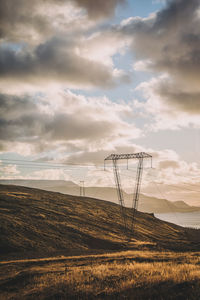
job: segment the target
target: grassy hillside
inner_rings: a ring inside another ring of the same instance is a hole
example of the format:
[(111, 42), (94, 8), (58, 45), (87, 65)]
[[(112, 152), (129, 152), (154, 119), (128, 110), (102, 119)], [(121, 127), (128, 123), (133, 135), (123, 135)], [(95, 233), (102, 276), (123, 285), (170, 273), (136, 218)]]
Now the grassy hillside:
[[(200, 230), (186, 229), (157, 219), (152, 215), (138, 212), (136, 231), (134, 237), (129, 229), (128, 232), (129, 240), (125, 234), (120, 211), (120, 207), (113, 203), (96, 199), (73, 196), (24, 187), (1, 185), (0, 188), (0, 255), (2, 258), (37, 257), (41, 257), (61, 254), (65, 255), (87, 253), (92, 252), (94, 253), (114, 250), (146, 248), (160, 249), (187, 250), (200, 250)], [(128, 225), (130, 229), (132, 211), (127, 208), (126, 212), (128, 220)]]

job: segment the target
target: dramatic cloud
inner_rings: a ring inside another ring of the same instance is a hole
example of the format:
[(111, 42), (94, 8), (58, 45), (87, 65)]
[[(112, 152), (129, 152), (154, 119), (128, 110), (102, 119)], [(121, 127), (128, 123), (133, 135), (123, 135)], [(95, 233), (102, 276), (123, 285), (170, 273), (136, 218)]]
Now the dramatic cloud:
[[(71, 40), (71, 41), (55, 38), (42, 44), (33, 49), (22, 49), (19, 51), (6, 47), (0, 47), (0, 77), (2, 81), (8, 81), (17, 83), (23, 80), (23, 83), (44, 84), (54, 83), (84, 86), (94, 86), (109, 87), (114, 85), (116, 77), (112, 68), (105, 65), (105, 64), (82, 57), (77, 53), (78, 45)], [(126, 76), (122, 74), (123, 75), (117, 77), (122, 80), (126, 80)]]
[[(29, 2), (22, 0), (17, 0), (14, 2), (9, 0), (5, 2), (0, 0), (0, 37), (2, 41), (0, 47), (0, 75), (1, 91), (10, 91), (10, 86), (14, 86), (19, 85), (18, 89), (29, 88), (34, 86), (38, 88), (45, 87), (51, 85), (72, 88), (89, 88), (93, 87), (110, 88), (122, 82), (129, 82), (129, 76), (115, 67), (112, 61), (112, 56), (122, 50), (127, 44), (126, 40), (120, 41), (120, 36), (116, 35), (112, 38), (111, 33), (106, 33), (87, 31), (95, 28), (96, 24), (94, 20), (90, 20), (84, 12), (86, 10), (92, 18), (97, 17), (109, 16), (114, 10), (117, 4), (125, 2), (121, 0), (110, 0), (105, 2), (99, 1), (82, 1), (56, 0), (44, 1), (37, 0)], [(103, 42), (107, 44), (102, 45)]]
[(124, 35), (132, 37), (132, 50), (138, 62), (134, 65), (136, 70), (140, 69), (161, 72), (166, 74), (166, 80), (158, 80), (154, 92), (160, 99), (161, 103), (169, 105), (175, 110), (186, 112), (190, 114), (200, 113), (200, 87), (199, 83), (200, 75), (200, 13), (200, 4), (199, 0), (178, 0), (174, 1), (167, 1), (166, 8), (155, 14), (145, 19), (139, 18), (131, 18), (122, 22), (121, 31)]
[(139, 85), (136, 90), (142, 93), (147, 102), (143, 103), (135, 102), (136, 106), (146, 113), (148, 117), (151, 117), (151, 125), (147, 127), (154, 130), (167, 129), (178, 129), (186, 127), (191, 127), (200, 128), (200, 120), (199, 116), (200, 108), (200, 93), (193, 91), (184, 92), (185, 86), (181, 89), (173, 83), (171, 79), (167, 76), (160, 76), (160, 77), (151, 79), (149, 82), (145, 82)]
[(26, 96), (22, 97), (18, 97), (1, 94), (0, 99), (1, 110), (0, 117), (0, 130), (1, 142), (4, 147), (10, 147), (11, 142), (29, 144), (33, 147), (34, 145), (35, 152), (59, 149), (60, 146), (66, 151), (73, 147), (74, 142), (79, 150), (88, 149), (98, 149), (114, 143), (138, 137), (141, 131), (132, 124), (130, 124), (124, 120), (127, 113), (131, 112), (131, 107), (124, 104), (114, 104), (106, 98), (87, 98), (67, 92), (57, 96), (56, 103), (54, 97), (30, 97)]
[(96, 1), (90, 0), (52, 0), (46, 1), (36, 0), (32, 1), (20, 0), (5, 0), (7, 1), (0, 0), (0, 17), (1, 21), (0, 26), (0, 38), (13, 41), (36, 41), (42, 37), (46, 37), (54, 35), (60, 32), (68, 32), (69, 28), (71, 32), (78, 30), (79, 31), (84, 28), (90, 26), (91, 22), (87, 18), (87, 16), (91, 17), (93, 20), (108, 17), (113, 14), (117, 5), (126, 2), (123, 0), (109, 0), (105, 1), (97, 0)]
[(164, 83), (163, 80), (159, 80), (157, 86), (154, 91), (155, 93), (160, 95), (163, 100), (171, 106), (174, 106), (174, 109), (184, 111), (194, 115), (198, 113), (200, 113), (200, 90), (196, 92), (194, 91), (188, 91), (184, 90), (184, 86), (182, 89), (171, 82), (169, 82), (166, 79)]
[(33, 43), (43, 38), (47, 38), (59, 32), (67, 31), (69, 25), (77, 29), (77, 25), (81, 26), (81, 22), (77, 22), (76, 19), (81, 19), (81, 21), (85, 21), (82, 16), (80, 10), (76, 9), (71, 5), (69, 1), (63, 0), (56, 1), (54, 0), (47, 1), (35, 0), (34, 1), (18, 0), (14, 1), (10, 0), (5, 1), (0, 1), (0, 17), (1, 21), (0, 26), (0, 38), (6, 41), (15, 41), (13, 42), (25, 41)]

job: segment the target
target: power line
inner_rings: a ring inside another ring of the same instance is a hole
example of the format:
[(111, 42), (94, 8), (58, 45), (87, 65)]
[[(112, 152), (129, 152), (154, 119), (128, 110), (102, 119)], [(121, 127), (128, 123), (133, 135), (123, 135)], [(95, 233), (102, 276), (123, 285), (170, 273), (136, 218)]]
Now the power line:
[(57, 163), (41, 162), (25, 160), (11, 159), (0, 158), (0, 163), (11, 164), (15, 164), (17, 165), (19, 163), (32, 164), (36, 164), (40, 166), (41, 165), (58, 167), (75, 166), (79, 166), (99, 167), (103, 167), (103, 165), (101, 164), (95, 164), (77, 163), (67, 162), (63, 164)]
[[(91, 168), (98, 169), (100, 170), (98, 171), (103, 171), (104, 166), (102, 165), (87, 164), (73, 163), (59, 164), (49, 163), (43, 162), (39, 163), (35, 161), (22, 160), (0, 159), (0, 166), (4, 166), (13, 165), (20, 167), (22, 169), (31, 169), (35, 168), (44, 169), (50, 169), (48, 168), (55, 169), (74, 170), (75, 170), (76, 166), (78, 168), (88, 168), (93, 169)], [(134, 171), (135, 171), (135, 168), (129, 168)]]
[(75, 165), (69, 164), (64, 165), (46, 164), (47, 163), (42, 164), (34, 163), (30, 163), (8, 162), (0, 162), (0, 166), (4, 166), (13, 165), (18, 166), (22, 168), (43, 168), (60, 169), (73, 170), (77, 168), (91, 168), (89, 169), (96, 168), (102, 168), (103, 170), (103, 166), (89, 165), (83, 165), (79, 164)]
[[(40, 162), (26, 160), (18, 159), (13, 159), (1, 158), (0, 161), (0, 166), (14, 165), (18, 166), (22, 169), (34, 169), (32, 168), (41, 169), (49, 169), (47, 168), (57, 169), (70, 170), (75, 171), (80, 169), (76, 169), (76, 167), (87, 168), (85, 167), (95, 168), (99, 168), (99, 171), (103, 171), (104, 166), (101, 164), (102, 165), (97, 164), (75, 163), (70, 162), (63, 164), (58, 163)], [(176, 189), (181, 189), (190, 191), (195, 192), (200, 192), (200, 190), (190, 189), (192, 188), (186, 187), (181, 187), (173, 185), (167, 184), (167, 185), (172, 187)], [(129, 166), (129, 170), (133, 170), (133, 172), (135, 172), (137, 168), (130, 168)], [(182, 184), (186, 185), (190, 185), (195, 186), (194, 184), (184, 183)], [(151, 176), (156, 177), (152, 174), (148, 174)], [(126, 169), (126, 167), (124, 164), (124, 169)], [(157, 184), (164, 184), (162, 183), (158, 183), (157, 181)], [(130, 177), (131, 178), (128, 174), (126, 177)], [(144, 169), (148, 169), (148, 166), (147, 168)], [(179, 174), (176, 175), (180, 176)]]

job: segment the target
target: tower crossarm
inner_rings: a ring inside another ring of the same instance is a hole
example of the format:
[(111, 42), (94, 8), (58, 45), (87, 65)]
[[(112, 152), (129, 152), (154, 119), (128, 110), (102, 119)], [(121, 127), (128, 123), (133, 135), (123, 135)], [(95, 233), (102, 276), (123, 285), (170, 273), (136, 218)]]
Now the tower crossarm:
[(153, 157), (149, 154), (144, 152), (140, 152), (138, 153), (122, 154), (112, 154), (105, 158), (105, 160), (112, 160), (131, 159), (147, 158), (151, 158)]

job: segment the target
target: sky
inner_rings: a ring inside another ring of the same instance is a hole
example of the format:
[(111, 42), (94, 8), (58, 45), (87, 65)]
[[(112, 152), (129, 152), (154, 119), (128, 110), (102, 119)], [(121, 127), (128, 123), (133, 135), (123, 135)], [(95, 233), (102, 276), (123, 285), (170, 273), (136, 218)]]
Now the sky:
[[(102, 169), (104, 158), (113, 153), (126, 153), (147, 152), (153, 156), (153, 169), (146, 160), (143, 176), (142, 192), (171, 200), (183, 200), (192, 205), (200, 205), (200, 115), (200, 0), (95, 0), (37, 0), (33, 1), (19, 0), (0, 0), (0, 137), (0, 179), (57, 179), (78, 181), (85, 180), (85, 185), (113, 185), (112, 168)], [(121, 169), (124, 187), (128, 190), (132, 187), (136, 169), (135, 160), (129, 170)]]

